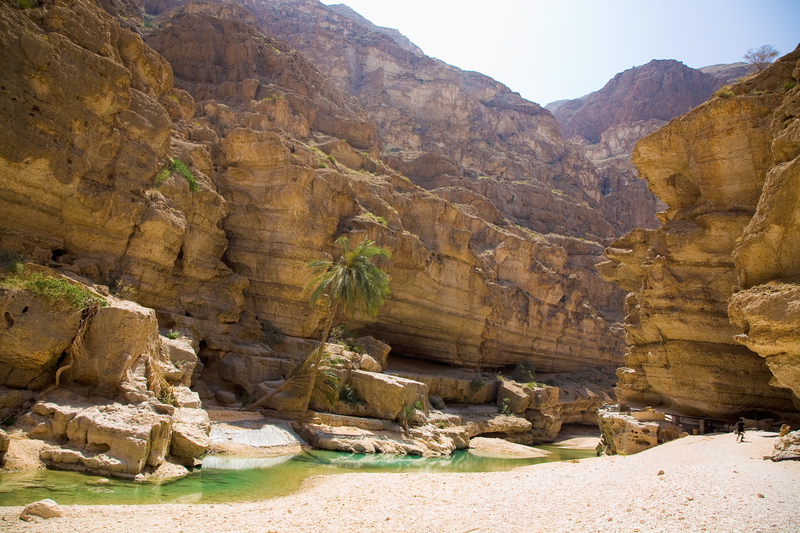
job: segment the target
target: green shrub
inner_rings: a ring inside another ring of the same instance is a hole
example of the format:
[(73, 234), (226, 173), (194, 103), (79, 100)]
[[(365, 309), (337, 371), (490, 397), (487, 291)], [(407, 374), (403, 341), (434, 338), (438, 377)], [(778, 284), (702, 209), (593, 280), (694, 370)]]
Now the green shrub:
[(335, 166), (337, 165), (337, 162), (334, 156), (332, 155), (328, 155), (327, 158), (329, 162)]
[(282, 344), (285, 338), (284, 332), (279, 328), (266, 320), (261, 321), (262, 328), (262, 332), (264, 335), (268, 344), (271, 346)]
[(54, 277), (37, 272), (23, 274), (15, 274), (7, 277), (0, 281), (0, 286), (7, 288), (14, 288), (27, 290), (37, 296), (45, 297), (53, 303), (66, 306), (73, 309), (80, 310), (94, 303), (101, 307), (107, 305), (106, 300), (80, 285), (63, 278)]
[(23, 272), (23, 264), (25, 261), (24, 255), (18, 252), (5, 250), (0, 252), (0, 270), (4, 271), (8, 275), (21, 275)]
[(521, 361), (510, 374), (511, 379), (520, 383), (527, 383), (535, 381), (535, 366), (529, 361)]
[(174, 340), (179, 338), (180, 334), (177, 330), (172, 329), (171, 328), (165, 336), (169, 339)]
[(157, 176), (154, 184), (158, 187), (159, 186), (166, 182), (170, 175), (171, 171), (169, 166), (161, 170)]
[(795, 87), (796, 83), (795, 81), (785, 81), (783, 85), (783, 89), (784, 91), (788, 91), (792, 90)]
[(252, 403), (256, 398), (255, 399), (255, 394), (250, 394), (245, 391), (243, 394), (242, 402), (241, 407), (245, 407)]
[(160, 171), (155, 180), (156, 186), (159, 186), (166, 182), (172, 172), (176, 172), (183, 176), (187, 180), (191, 192), (195, 192), (199, 191), (199, 186), (195, 177), (191, 170), (180, 159), (170, 159), (170, 164)]
[(194, 175), (188, 167), (181, 161), (175, 158), (172, 162), (172, 170), (177, 172), (185, 178), (189, 184), (190, 191), (195, 192), (199, 191), (199, 186), (196, 180)]
[(715, 92), (714, 95), (721, 98), (730, 98), (736, 96), (729, 85), (725, 85)]
[(331, 330), (331, 333), (329, 337), (333, 342), (342, 346), (349, 350), (349, 351), (361, 354), (365, 353), (363, 346), (355, 341), (357, 334), (345, 326), (343, 325), (339, 325)]
[(346, 385), (339, 389), (339, 400), (348, 403), (354, 404), (358, 404), (362, 403), (359, 398), (357, 393), (350, 385)]
[(482, 390), (484, 383), (483, 381), (477, 378), (473, 378), (469, 383), (469, 392), (468, 401), (471, 401), (478, 392)]
[(509, 416), (512, 414), (510, 408), (510, 398), (506, 397), (501, 401), (501, 405), (499, 411), (501, 415), (504, 415)]

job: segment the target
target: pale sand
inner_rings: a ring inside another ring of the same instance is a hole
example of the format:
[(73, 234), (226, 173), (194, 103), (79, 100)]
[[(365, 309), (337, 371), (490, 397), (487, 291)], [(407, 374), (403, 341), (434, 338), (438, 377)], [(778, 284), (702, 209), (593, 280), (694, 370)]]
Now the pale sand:
[(800, 532), (800, 462), (775, 463), (761, 459), (770, 453), (775, 439), (767, 434), (748, 433), (745, 443), (737, 444), (732, 434), (683, 438), (634, 456), (594, 458), (573, 462), (543, 464), (500, 473), (448, 474), (346, 474), (309, 478), (294, 495), (266, 501), (234, 504), (138, 506), (64, 506), (66, 517), (28, 524), (17, 519), (22, 507), (0, 507), (0, 530), (28, 532), (172, 531), (197, 533), (250, 532), (496, 532), (642, 532), (705, 531), (728, 532)]

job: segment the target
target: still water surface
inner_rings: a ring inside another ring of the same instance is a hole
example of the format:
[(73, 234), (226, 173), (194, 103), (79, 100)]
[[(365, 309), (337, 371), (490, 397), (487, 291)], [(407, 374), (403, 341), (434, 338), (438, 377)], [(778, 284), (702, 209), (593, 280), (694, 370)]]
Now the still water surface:
[(106, 482), (100, 477), (68, 472), (42, 471), (0, 474), (0, 505), (23, 505), (45, 498), (51, 498), (61, 505), (80, 504), (213, 503), (260, 500), (286, 495), (298, 489), (303, 480), (314, 475), (361, 472), (484, 472), (509, 470), (517, 467), (546, 462), (583, 458), (595, 455), (593, 451), (576, 450), (544, 446), (540, 448), (553, 452), (548, 457), (520, 459), (486, 457), (467, 451), (455, 451), (450, 457), (426, 458), (380, 454), (350, 454), (317, 450), (296, 455), (265, 459), (228, 459), (210, 456), (205, 458), (203, 468), (180, 480), (162, 483), (139, 483), (110, 479)]

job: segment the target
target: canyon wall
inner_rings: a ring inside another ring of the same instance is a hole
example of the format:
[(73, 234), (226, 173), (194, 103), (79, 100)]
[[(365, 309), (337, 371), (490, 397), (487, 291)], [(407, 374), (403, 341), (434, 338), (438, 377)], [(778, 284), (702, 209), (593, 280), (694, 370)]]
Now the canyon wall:
[(647, 189), (645, 182), (638, 180), (637, 170), (631, 161), (631, 155), (638, 140), (662, 127), (669, 121), (705, 101), (720, 87), (748, 74), (751, 67), (744, 63), (711, 66), (700, 69), (692, 69), (675, 60), (654, 60), (646, 64), (619, 73), (601, 89), (578, 99), (556, 102), (546, 105), (561, 126), (564, 137), (583, 147), (585, 156), (591, 160), (598, 169), (604, 194), (613, 195), (615, 191), (625, 191), (616, 202), (607, 205), (604, 213), (607, 217), (629, 219), (630, 227), (655, 228), (659, 225), (654, 214), (666, 207)]
[(794, 216), (797, 145), (797, 62), (800, 50), (782, 58), (766, 71), (742, 81), (638, 142), (632, 158), (653, 193), (669, 207), (658, 215), (662, 225), (656, 230), (634, 230), (605, 250), (609, 261), (597, 266), (602, 275), (631, 292), (626, 301), (626, 326), (628, 347), (617, 390), (620, 401), (665, 405), (691, 414), (730, 416), (747, 410), (789, 412), (797, 402), (796, 351), (791, 347), (795, 322), (791, 303), (795, 297), (796, 255), (787, 240), (798, 230)]
[[(310, 345), (300, 339), (319, 336), (323, 312), (309, 306), (302, 289), (311, 277), (305, 266), (308, 260), (334, 257), (337, 236), (369, 237), (390, 251), (391, 298), (376, 320), (350, 324), (389, 343), (396, 353), (473, 368), (497, 368), (528, 360), (540, 371), (569, 371), (619, 362), (621, 292), (600, 279), (591, 268), (615, 230), (594, 207), (600, 200), (591, 165), (569, 150), (550, 114), (482, 78), (502, 98), (494, 100), (492, 121), (518, 115), (528, 156), (518, 168), (548, 167), (546, 182), (455, 177), (452, 184), (430, 173), (431, 192), (415, 184), (386, 162), (414, 171), (441, 160), (435, 152), (421, 152), (413, 159), (382, 157), (380, 140), (387, 130), (362, 104), (286, 43), (263, 34), (254, 13), (236, 4), (190, 4), (161, 14), (158, 18), (121, 19), (132, 31), (89, 1), (41, 2), (29, 10), (2, 4), (0, 58), (8, 68), (0, 92), (0, 246), (89, 283), (106, 285), (119, 295), (155, 309), (162, 333), (171, 328), (190, 339), (200, 358), (192, 383), (208, 382), (241, 395), (255, 393), (259, 384), (282, 379)], [(284, 343), (270, 343), (268, 333), (277, 327), (289, 337)], [(139, 17), (135, 2), (112, 9)]]

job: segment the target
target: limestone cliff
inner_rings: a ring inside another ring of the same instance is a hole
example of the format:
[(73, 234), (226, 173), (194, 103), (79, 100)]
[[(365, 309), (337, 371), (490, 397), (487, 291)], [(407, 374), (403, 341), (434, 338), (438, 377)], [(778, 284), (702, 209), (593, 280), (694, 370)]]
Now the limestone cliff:
[[(554, 110), (554, 115), (561, 125), (565, 138), (579, 137), (591, 144), (600, 143), (603, 135), (616, 126), (628, 126), (650, 121), (659, 121), (663, 124), (697, 106), (709, 98), (713, 92), (721, 86), (747, 74), (749, 66), (739, 63), (734, 70), (717, 68), (707, 71), (690, 68), (675, 60), (652, 60), (647, 64), (627, 70), (616, 75), (600, 90), (581, 98), (563, 103)], [(633, 149), (632, 143), (626, 151)]]
[(627, 349), (617, 394), (624, 401), (666, 404), (689, 413), (727, 417), (747, 410), (792, 411), (793, 392), (796, 402), (796, 358), (786, 346), (791, 345), (792, 312), (781, 313), (797, 292), (782, 284), (753, 287), (771, 280), (795, 277), (793, 247), (780, 244), (798, 230), (793, 211), (796, 147), (796, 65), (800, 50), (794, 51), (762, 73), (744, 80), (638, 142), (632, 158), (651, 189), (669, 208), (658, 216), (662, 224), (657, 230), (635, 230), (611, 245), (606, 251), (609, 262), (597, 266), (601, 273), (631, 292), (626, 303)]
[[(567, 371), (618, 361), (621, 337), (612, 324), (621, 293), (608, 290), (590, 268), (613, 229), (592, 207), (596, 193), (577, 185), (592, 179), (591, 172), (565, 175), (563, 190), (524, 181), (471, 180), (471, 187), (437, 184), (438, 195), (422, 189), (379, 160), (381, 131), (355, 98), (342, 91), (299, 53), (260, 32), (252, 13), (235, 4), (192, 4), (147, 20), (146, 42), (88, 1), (59, 1), (27, 10), (0, 5), (1, 58), (8, 69), (0, 91), (0, 246), (99, 284), (155, 310), (161, 328), (175, 329), (191, 340), (201, 359), (193, 383), (210, 382), (239, 395), (254, 394), (263, 383), (282, 379), (309, 345), (293, 337), (270, 346), (266, 333), (276, 326), (290, 337), (318, 336), (322, 312), (309, 306), (301, 290), (310, 277), (304, 263), (334, 253), (333, 240), (341, 234), (366, 235), (391, 251), (392, 298), (375, 322), (352, 324), (391, 344), (397, 353), (464, 366), (497, 368), (528, 359), (541, 371)], [(551, 116), (512, 99), (524, 109), (513, 111), (558, 131)], [(566, 144), (538, 137), (542, 154)], [(572, 169), (587, 164), (576, 158)]]
[[(594, 166), (560, 135), (557, 124), (549, 113), (486, 76), (461, 70), (426, 56), (397, 31), (377, 27), (345, 8), (323, 5), (316, 0), (283, 0), (269, 3), (240, 2), (257, 20), (257, 25), (266, 35), (282, 39), (312, 61), (322, 74), (344, 93), (352, 95), (376, 128), (375, 157), (410, 178), (412, 182), (472, 211), (480, 204), (506, 220), (545, 235), (570, 236), (576, 241), (589, 240), (603, 245), (638, 222), (638, 215), (630, 217), (630, 209), (638, 202), (626, 200), (626, 184), (615, 177), (600, 176)], [(582, 279), (589, 279), (597, 301), (621, 301), (623, 294), (583, 267), (578, 268)], [(182, 2), (150, 1), (145, 3), (148, 13), (157, 14)], [(362, 149), (359, 141), (344, 133), (337, 136)], [(569, 254), (573, 247), (558, 236), (558, 243)], [(620, 314), (605, 307), (606, 318), (617, 319)], [(584, 249), (571, 263), (585, 263)]]
[[(452, 203), (419, 189), (360, 149), (371, 149), (373, 124), (363, 119), (353, 120), (354, 100), (326, 84), (315, 67), (281, 45), (259, 36), (257, 28), (246, 23), (250, 12), (225, 5), (238, 16), (220, 19), (218, 6), (189, 6), (164, 14), (146, 40), (175, 66), (177, 83), (198, 99), (196, 122), (213, 131), (213, 140), (204, 142), (215, 156), (213, 180), (231, 208), (223, 224), (229, 243), (224, 258), (233, 269), (251, 282), (245, 293), (247, 309), (293, 336), (314, 337), (321, 317), (305, 303), (301, 289), (309, 277), (302, 265), (324, 253), (331, 253), (333, 237), (344, 232), (365, 233), (392, 252), (392, 298), (374, 324), (360, 324), (401, 353), (468, 366), (500, 366), (533, 356), (541, 369), (587, 366), (591, 360), (613, 358), (616, 342), (605, 321), (593, 315), (589, 285), (580, 281), (586, 266), (570, 260), (565, 247), (515, 227), (492, 209), (485, 213), (467, 206), (480, 198), (471, 197)], [(201, 58), (190, 53), (194, 50), (209, 50), (217, 57), (213, 72), (228, 73), (223, 79), (211, 79), (211, 69), (197, 68)], [(606, 355), (600, 355), (588, 341), (582, 349), (583, 338), (600, 338)], [(310, 81), (311, 90), (290, 82), (296, 77)], [(251, 42), (249, 52), (235, 43)], [(231, 349), (219, 347), (219, 357)]]
[(585, 155), (595, 164), (602, 178), (601, 185), (606, 195), (616, 191), (626, 191), (616, 203), (609, 205), (606, 215), (612, 218), (629, 218), (632, 227), (654, 228), (658, 226), (654, 215), (664, 207), (637, 178), (636, 169), (630, 159), (635, 144), (639, 139), (663, 126), (670, 120), (686, 112), (708, 99), (715, 90), (747, 74), (750, 68), (746, 64), (716, 65), (700, 69), (692, 69), (675, 60), (654, 60), (644, 65), (630, 69), (618, 74), (601, 89), (578, 99), (555, 102), (547, 106), (561, 126), (564, 136), (574, 142), (583, 146)]

